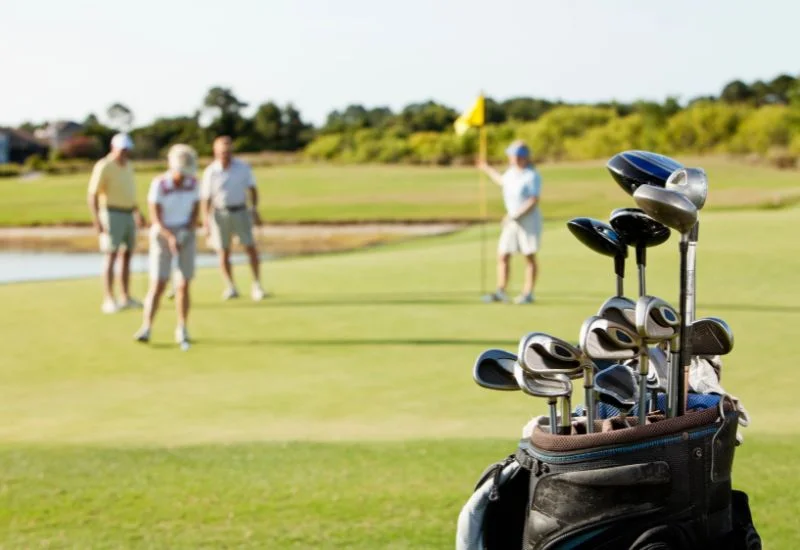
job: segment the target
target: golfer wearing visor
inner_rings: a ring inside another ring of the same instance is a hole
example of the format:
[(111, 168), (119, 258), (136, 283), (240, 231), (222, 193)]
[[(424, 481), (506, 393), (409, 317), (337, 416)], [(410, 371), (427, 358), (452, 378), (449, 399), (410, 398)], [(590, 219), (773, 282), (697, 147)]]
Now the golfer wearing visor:
[(150, 285), (144, 304), (143, 325), (135, 335), (135, 339), (141, 342), (149, 342), (152, 323), (158, 308), (160, 299), (169, 280), (173, 259), (177, 259), (177, 271), (175, 279), (178, 323), (175, 333), (175, 342), (188, 347), (189, 337), (186, 326), (190, 303), (189, 285), (194, 275), (196, 250), (195, 233), (199, 206), (199, 185), (196, 177), (198, 161), (196, 152), (189, 145), (179, 144), (171, 147), (168, 153), (168, 171), (152, 180), (148, 195), (150, 216), (153, 222), (150, 229), (149, 267)]
[(487, 164), (482, 162), (479, 166), (502, 190), (503, 198), (507, 214), (504, 218), (502, 230), (498, 245), (497, 290), (483, 299), (488, 302), (508, 302), (506, 290), (508, 284), (510, 259), (512, 254), (519, 253), (525, 257), (526, 265), (523, 291), (513, 302), (517, 304), (529, 304), (534, 302), (534, 289), (537, 273), (536, 254), (539, 248), (542, 230), (542, 218), (539, 206), (539, 200), (541, 189), (541, 177), (532, 165), (529, 148), (520, 139), (511, 143), (506, 150), (509, 161), (509, 168), (502, 174)]

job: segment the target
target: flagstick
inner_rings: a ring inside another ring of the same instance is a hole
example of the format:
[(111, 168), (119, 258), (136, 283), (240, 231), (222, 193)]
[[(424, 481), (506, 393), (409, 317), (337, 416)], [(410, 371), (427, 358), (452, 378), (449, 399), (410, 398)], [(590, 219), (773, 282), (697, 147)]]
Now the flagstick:
[[(486, 234), (487, 212), (486, 176), (483, 170), (479, 170), (480, 199), (481, 235), (481, 253), (480, 257), (481, 265), (481, 295), (486, 294)], [(479, 159), (482, 164), (486, 162), (487, 156), (487, 144), (486, 127), (482, 125), (479, 131)]]

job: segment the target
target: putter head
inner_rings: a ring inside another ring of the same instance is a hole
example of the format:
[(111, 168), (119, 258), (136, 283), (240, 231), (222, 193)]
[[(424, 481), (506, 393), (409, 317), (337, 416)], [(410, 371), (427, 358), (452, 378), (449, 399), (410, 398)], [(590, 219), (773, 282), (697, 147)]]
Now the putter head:
[(668, 240), (671, 232), (669, 228), (663, 224), (656, 221), (638, 208), (619, 208), (612, 211), (609, 222), (612, 227), (617, 233), (628, 245), (636, 247), (651, 247), (660, 245)]
[(597, 316), (591, 316), (582, 325), (579, 338), (581, 350), (592, 360), (611, 360), (622, 361), (635, 358), (638, 354), (641, 344), (641, 340), (634, 330), (624, 324)]
[(627, 297), (615, 296), (610, 298), (603, 303), (598, 311), (597, 316), (611, 320), (621, 324), (628, 324), (630, 329), (635, 330), (635, 315), (636, 303)]
[(598, 395), (600, 401), (625, 411), (630, 410), (636, 403), (638, 388), (636, 377), (630, 368), (621, 364), (616, 364), (596, 374), (594, 382), (594, 388)]
[(698, 210), (702, 209), (707, 199), (708, 187), (708, 178), (706, 172), (701, 168), (681, 168), (672, 173), (665, 183), (665, 189), (676, 191), (689, 198)]
[(637, 150), (629, 150), (617, 154), (608, 161), (606, 166), (612, 177), (623, 190), (631, 196), (638, 187), (645, 185), (664, 187), (667, 180), (671, 174), (684, 166), (673, 159), (653, 152)]
[(526, 371), (539, 375), (564, 374), (571, 377), (578, 377), (582, 375), (583, 369), (589, 360), (579, 348), (563, 340), (547, 334), (538, 332), (533, 332), (523, 337), (520, 341), (518, 353), (518, 362)]
[(680, 329), (680, 315), (670, 304), (663, 300), (653, 296), (643, 296), (638, 299), (636, 306), (636, 329), (639, 335), (648, 342), (659, 342), (671, 339), (677, 335)]
[(732, 331), (728, 324), (720, 318), (713, 317), (696, 319), (691, 325), (691, 335), (692, 351), (693, 355), (724, 355), (729, 353), (733, 350), (734, 339)]
[(589, 248), (600, 254), (612, 257), (627, 257), (627, 246), (614, 229), (608, 224), (599, 220), (585, 217), (578, 217), (567, 222), (567, 226), (571, 233), (581, 242)]
[(517, 361), (516, 355), (507, 351), (498, 349), (490, 349), (481, 353), (476, 360), (473, 369), (473, 380), (480, 386), (491, 390), (508, 391), (514, 391), (520, 389), (514, 376), (514, 367)]
[(698, 213), (697, 209), (690, 199), (678, 192), (662, 188), (647, 185), (637, 188), (633, 195), (638, 206), (647, 214), (657, 221), (683, 234), (687, 233), (693, 228), (697, 221)]
[(668, 363), (666, 353), (658, 346), (648, 348), (648, 356), (649, 360), (648, 365), (647, 385), (648, 389), (663, 392), (667, 391), (669, 371)]
[(546, 376), (541, 376), (525, 370), (519, 364), (515, 364), (513, 371), (513, 377), (518, 387), (524, 393), (531, 396), (552, 399), (570, 397), (572, 393), (572, 384), (570, 380), (566, 375), (558, 374), (554, 374)]

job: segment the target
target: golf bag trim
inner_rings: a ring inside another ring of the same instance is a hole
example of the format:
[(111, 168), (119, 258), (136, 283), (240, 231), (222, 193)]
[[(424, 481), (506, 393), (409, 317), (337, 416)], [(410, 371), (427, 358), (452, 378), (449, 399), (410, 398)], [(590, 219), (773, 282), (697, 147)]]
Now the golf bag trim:
[[(568, 452), (600, 448), (628, 443), (636, 443), (649, 439), (668, 435), (672, 435), (716, 422), (720, 417), (720, 407), (715, 407), (672, 418), (668, 418), (651, 424), (613, 431), (588, 434), (559, 435), (549, 433), (540, 424), (534, 427), (530, 439), (533, 445), (541, 451)], [(723, 406), (726, 414), (735, 411), (735, 407), (727, 400)]]

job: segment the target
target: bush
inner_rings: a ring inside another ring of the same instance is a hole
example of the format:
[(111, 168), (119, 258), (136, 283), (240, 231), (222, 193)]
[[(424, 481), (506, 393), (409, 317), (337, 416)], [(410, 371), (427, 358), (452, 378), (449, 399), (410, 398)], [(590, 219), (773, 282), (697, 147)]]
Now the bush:
[(591, 128), (604, 125), (617, 116), (615, 110), (610, 108), (583, 106), (563, 106), (552, 109), (535, 122), (521, 125), (516, 134), (530, 146), (535, 161), (550, 160), (561, 160), (567, 157), (565, 143), (568, 138), (574, 138), (582, 135)]
[(344, 149), (345, 141), (342, 134), (327, 134), (316, 138), (305, 148), (305, 156), (311, 160), (320, 161), (332, 160), (338, 157)]
[(730, 143), (729, 150), (736, 153), (757, 153), (761, 155), (766, 155), (773, 148), (785, 149), (787, 153), (791, 138), (791, 127), (793, 123), (793, 115), (789, 107), (782, 105), (768, 105), (752, 112), (742, 122)]
[(17, 164), (0, 164), (0, 178), (7, 178), (18, 177), (22, 175), (23, 171), (22, 167)]
[(24, 166), (26, 171), (41, 171), (47, 169), (47, 163), (39, 154), (34, 154), (25, 159)]
[(668, 120), (662, 143), (662, 151), (668, 154), (679, 153), (708, 153), (724, 149), (724, 145), (736, 132), (742, 120), (752, 111), (751, 107), (704, 101), (693, 104), (687, 109), (676, 114)]
[(60, 148), (60, 156), (65, 159), (86, 159), (95, 160), (100, 158), (103, 154), (103, 147), (96, 137), (77, 135), (70, 138), (63, 143)]

